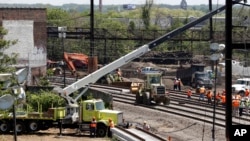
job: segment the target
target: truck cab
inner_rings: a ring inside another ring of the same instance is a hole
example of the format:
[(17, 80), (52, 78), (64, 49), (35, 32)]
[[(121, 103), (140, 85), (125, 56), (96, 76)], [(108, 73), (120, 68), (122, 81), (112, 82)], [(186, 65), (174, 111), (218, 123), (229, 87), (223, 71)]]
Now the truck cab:
[(123, 114), (121, 111), (117, 111), (111, 110), (105, 108), (103, 100), (99, 99), (92, 99), (90, 100), (86, 100), (81, 103), (82, 109), (82, 121), (91, 121), (92, 119), (92, 117), (96, 117), (97, 120), (102, 121), (108, 121), (109, 117), (110, 118), (115, 122), (113, 123), (118, 124), (122, 122)]
[(237, 79), (235, 83), (235, 84), (232, 85), (232, 92), (234, 93), (238, 93), (242, 95), (244, 95), (246, 87), (248, 89), (250, 89), (250, 78), (239, 78), (241, 79)]
[(213, 85), (213, 84), (210, 78), (208, 73), (206, 72), (195, 72), (193, 77), (192, 80), (192, 87), (196, 87), (200, 86), (199, 87), (203, 86), (209, 89), (212, 89)]

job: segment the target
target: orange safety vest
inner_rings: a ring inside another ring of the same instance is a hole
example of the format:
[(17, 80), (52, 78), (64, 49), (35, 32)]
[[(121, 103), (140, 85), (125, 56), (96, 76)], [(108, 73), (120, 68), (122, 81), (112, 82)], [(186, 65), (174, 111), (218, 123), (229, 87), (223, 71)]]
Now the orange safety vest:
[(249, 96), (249, 92), (250, 93), (248, 89), (245, 91), (245, 96)]
[(219, 93), (216, 95), (216, 99), (219, 100), (220, 100), (221, 97)]
[(239, 107), (240, 103), (240, 101), (236, 99), (232, 100), (232, 106), (235, 107)]
[(91, 122), (90, 127), (95, 128), (96, 128), (97, 124), (96, 120), (95, 120)]
[(212, 94), (210, 90), (207, 94), (207, 98), (212, 98)]
[(222, 104), (226, 103), (226, 97), (227, 96), (223, 95), (221, 97), (221, 103), (224, 103)]

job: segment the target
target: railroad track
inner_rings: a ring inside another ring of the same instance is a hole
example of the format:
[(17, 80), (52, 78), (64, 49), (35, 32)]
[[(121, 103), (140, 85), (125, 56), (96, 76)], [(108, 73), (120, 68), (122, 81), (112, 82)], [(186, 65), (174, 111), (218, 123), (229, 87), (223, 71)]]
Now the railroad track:
[[(207, 103), (207, 101), (198, 101), (199, 96), (195, 94), (193, 94), (192, 99), (188, 100), (185, 92), (181, 91), (166, 90), (170, 93), (171, 104), (166, 106), (167, 105), (158, 105), (154, 104), (148, 105), (136, 104), (135, 101), (135, 95), (130, 93), (128, 89), (124, 88), (120, 88), (108, 86), (98, 85), (92, 85), (95, 89), (99, 89), (101, 91), (106, 91), (110, 92), (113, 96), (114, 101), (132, 105), (140, 106), (146, 108), (155, 110), (175, 115), (182, 117), (185, 117), (194, 120), (207, 123), (209, 124), (213, 124), (213, 105)], [(217, 105), (215, 109), (215, 125), (221, 127), (225, 128), (225, 109), (226, 108), (221, 105)], [(250, 118), (246, 116), (243, 115), (242, 117), (233, 117), (232, 119), (232, 123), (235, 124), (250, 124)]]

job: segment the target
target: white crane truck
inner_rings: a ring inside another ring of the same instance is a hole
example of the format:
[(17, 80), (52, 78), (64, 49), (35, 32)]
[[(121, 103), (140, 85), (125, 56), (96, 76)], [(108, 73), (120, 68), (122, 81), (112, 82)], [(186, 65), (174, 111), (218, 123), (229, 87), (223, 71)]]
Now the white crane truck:
[[(67, 107), (62, 107), (50, 108), (47, 112), (43, 113), (25, 113), (16, 115), (16, 129), (17, 133), (32, 132), (41, 130), (45, 130), (52, 127), (57, 127), (61, 122), (62, 128), (73, 128), (83, 130), (88, 129), (92, 117), (95, 116), (98, 122), (97, 125), (97, 136), (105, 136), (107, 128), (108, 122), (108, 117), (114, 120), (115, 124), (122, 122), (123, 114), (121, 111), (108, 110), (104, 108), (104, 104), (102, 100), (89, 100), (78, 102), (81, 97), (87, 90), (90, 85), (108, 73), (141, 56), (148, 52), (155, 47), (179, 34), (201, 22), (210, 18), (214, 15), (224, 10), (226, 6), (223, 6), (207, 14), (202, 17), (168, 33), (149, 43), (144, 45), (122, 57), (90, 74), (74, 83), (66, 87), (61, 90), (57, 90), (60, 96), (66, 99), (67, 103)], [(0, 132), (7, 133), (13, 130), (13, 118), (10, 114), (0, 115)], [(72, 94), (84, 88), (84, 90), (78, 94), (76, 98), (72, 98)], [(234, 4), (235, 4), (241, 0), (237, 0)]]

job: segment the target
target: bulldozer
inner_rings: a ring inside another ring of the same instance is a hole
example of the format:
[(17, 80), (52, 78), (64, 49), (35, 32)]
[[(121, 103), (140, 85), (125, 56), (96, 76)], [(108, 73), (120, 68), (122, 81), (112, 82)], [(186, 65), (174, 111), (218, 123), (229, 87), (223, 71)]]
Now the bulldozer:
[(157, 72), (153, 72), (155, 73), (149, 73), (143, 74), (144, 76), (144, 82), (142, 83), (132, 83), (130, 88), (130, 92), (136, 95), (136, 103), (139, 104), (151, 105), (154, 101), (155, 104), (159, 104), (163, 103), (165, 105), (169, 105), (170, 103), (170, 98), (167, 92), (166, 91), (165, 85), (162, 82), (162, 74)]

